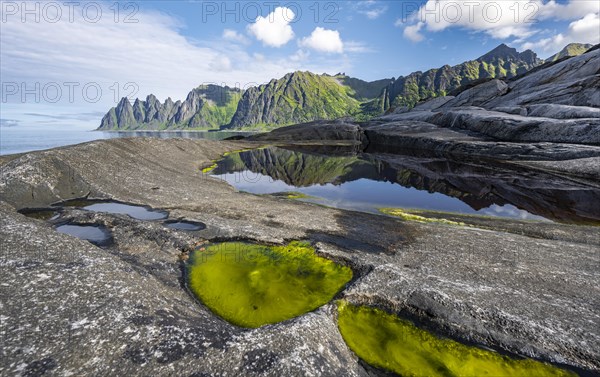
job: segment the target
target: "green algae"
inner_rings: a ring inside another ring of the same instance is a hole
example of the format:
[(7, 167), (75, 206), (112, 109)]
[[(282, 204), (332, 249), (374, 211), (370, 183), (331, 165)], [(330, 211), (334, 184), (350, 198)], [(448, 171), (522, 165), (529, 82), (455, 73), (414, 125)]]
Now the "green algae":
[(280, 192), (271, 194), (267, 194), (274, 197), (288, 199), (292, 200), (305, 199), (310, 199), (315, 197), (300, 192), (294, 191), (290, 191), (286, 192)]
[(415, 221), (425, 223), (437, 223), (449, 225), (460, 226), (467, 226), (467, 224), (460, 222), (453, 221), (441, 218), (434, 218), (426, 217), (415, 214), (396, 208), (379, 208), (378, 210), (383, 213), (392, 216), (401, 218), (407, 221)]
[(283, 321), (313, 310), (330, 301), (352, 278), (352, 269), (318, 256), (308, 243), (294, 242), (284, 246), (270, 246), (237, 242), (227, 242), (211, 245), (194, 253), (190, 261), (188, 277), (189, 288), (205, 305), (218, 315), (233, 324), (243, 327), (254, 328)]
[(343, 337), (350, 349), (366, 362), (376, 367), (392, 371), (403, 376), (525, 376), (529, 377), (542, 376), (576, 376), (575, 373), (557, 368), (551, 365), (530, 359), (514, 359), (492, 351), (462, 344), (453, 340), (440, 338), (415, 326), (409, 321), (387, 313), (379, 309), (363, 306), (356, 306), (341, 300), (338, 304), (338, 326)]
[(211, 165), (201, 169), (201, 172), (204, 174), (210, 173), (213, 170), (218, 166), (218, 164), (216, 160), (213, 160)]

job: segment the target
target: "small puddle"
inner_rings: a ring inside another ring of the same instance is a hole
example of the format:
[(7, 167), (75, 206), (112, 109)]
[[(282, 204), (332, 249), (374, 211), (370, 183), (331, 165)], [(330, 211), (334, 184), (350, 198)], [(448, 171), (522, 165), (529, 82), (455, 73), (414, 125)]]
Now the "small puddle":
[(50, 209), (23, 209), (18, 211), (20, 213), (30, 218), (38, 219), (39, 220), (50, 221), (58, 219), (60, 217), (60, 213), (58, 211)]
[(270, 246), (237, 242), (226, 242), (212, 245), (193, 253), (188, 266), (188, 282), (190, 290), (209, 308), (215, 313), (232, 324), (249, 328), (254, 328), (287, 320), (316, 309), (330, 301), (352, 278), (352, 270), (325, 258), (319, 257), (308, 243), (294, 242), (284, 246)]
[(201, 230), (206, 229), (206, 225), (204, 223), (192, 221), (184, 220), (173, 220), (164, 222), (164, 225), (170, 228), (179, 230), (190, 231), (197, 231)]
[(353, 352), (370, 365), (391, 371), (403, 376), (530, 376), (577, 376), (577, 374), (545, 363), (530, 359), (516, 359), (488, 350), (466, 345), (453, 340), (438, 337), (417, 327), (409, 321), (387, 313), (379, 309), (363, 306), (356, 306), (341, 300), (338, 304), (338, 326), (343, 338)]
[(71, 235), (81, 239), (86, 240), (95, 245), (100, 246), (104, 246), (109, 245), (112, 241), (112, 236), (110, 231), (105, 227), (101, 225), (68, 224), (65, 224), (55, 227), (58, 232)]
[(71, 207), (79, 207), (85, 210), (96, 212), (104, 212), (114, 214), (124, 214), (139, 220), (160, 220), (165, 219), (169, 216), (167, 211), (152, 209), (152, 207), (127, 204), (114, 201), (105, 201), (85, 199), (76, 199), (56, 204)]

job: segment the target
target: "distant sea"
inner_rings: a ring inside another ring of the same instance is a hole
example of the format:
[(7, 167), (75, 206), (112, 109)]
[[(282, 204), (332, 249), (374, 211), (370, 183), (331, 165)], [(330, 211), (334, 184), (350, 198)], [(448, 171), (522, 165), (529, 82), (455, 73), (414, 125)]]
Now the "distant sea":
[(235, 132), (217, 131), (213, 132), (203, 131), (136, 131), (124, 132), (102, 131), (93, 131), (82, 129), (62, 129), (30, 128), (18, 126), (11, 127), (0, 127), (0, 155), (4, 155), (41, 150), (70, 145), (101, 139), (132, 137), (184, 138), (220, 140), (232, 136), (240, 135), (244, 136), (252, 133), (247, 132)]

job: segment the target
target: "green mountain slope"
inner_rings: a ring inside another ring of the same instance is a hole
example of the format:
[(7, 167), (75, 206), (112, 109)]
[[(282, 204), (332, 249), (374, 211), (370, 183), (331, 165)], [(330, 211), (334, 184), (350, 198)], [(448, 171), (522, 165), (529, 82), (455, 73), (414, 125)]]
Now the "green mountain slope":
[(353, 98), (354, 92), (350, 87), (344, 85), (334, 77), (326, 75), (319, 75), (308, 72), (292, 72), (277, 80), (275, 78), (266, 84), (250, 88), (244, 93), (233, 118), (229, 124), (222, 128), (227, 129), (236, 129), (259, 126), (266, 127), (281, 126), (321, 119), (333, 119), (358, 113), (360, 104), (357, 99)]
[(561, 59), (567, 57), (571, 57), (578, 56), (584, 53), (592, 47), (594, 46), (590, 44), (572, 43), (564, 48), (559, 52), (546, 59), (546, 62), (553, 62)]
[(502, 44), (474, 61), (468, 61), (452, 67), (448, 65), (435, 69), (431, 69), (425, 72), (418, 71), (405, 76), (401, 76), (387, 86), (376, 100), (371, 102), (365, 111), (377, 114), (399, 106), (406, 106), (411, 107), (420, 101), (431, 97), (444, 96), (451, 91), (476, 80), (487, 78), (512, 77), (525, 72), (543, 62), (535, 53), (529, 50), (520, 53), (515, 49)]

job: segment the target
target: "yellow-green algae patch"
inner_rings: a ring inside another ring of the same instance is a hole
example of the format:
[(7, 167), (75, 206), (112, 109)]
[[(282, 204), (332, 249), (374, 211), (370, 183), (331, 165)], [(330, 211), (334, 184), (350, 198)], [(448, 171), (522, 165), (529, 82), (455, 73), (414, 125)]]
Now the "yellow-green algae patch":
[(407, 212), (403, 210), (396, 208), (379, 208), (379, 211), (385, 214), (401, 218), (407, 221), (414, 221), (426, 223), (439, 223), (448, 225), (463, 226), (467, 226), (467, 224), (460, 222), (453, 221), (445, 219), (434, 218), (430, 218), (422, 216)]
[(253, 328), (286, 320), (318, 308), (331, 300), (352, 278), (352, 270), (325, 258), (319, 257), (308, 243), (294, 242), (284, 246), (270, 246), (237, 242), (226, 242), (211, 245), (193, 254), (190, 264), (188, 279), (190, 289), (201, 301), (215, 313), (226, 320), (238, 326)]
[(210, 172), (215, 169), (218, 165), (218, 164), (214, 159), (213, 162), (210, 166), (204, 167), (206, 168), (201, 169), (201, 172), (204, 174), (206, 174)]
[(450, 339), (440, 338), (415, 326), (409, 321), (387, 313), (382, 310), (365, 306), (356, 306), (341, 300), (338, 304), (338, 326), (345, 341), (353, 352), (362, 359), (373, 366), (389, 370), (404, 376), (499, 376), (521, 376), (525, 377), (548, 376), (577, 376), (572, 372), (557, 368), (551, 365), (530, 359), (514, 359), (495, 352), (465, 345)]
[(315, 197), (299, 192), (294, 191), (291, 191), (287, 192), (281, 192), (270, 194), (268, 194), (268, 195), (280, 198), (283, 198), (292, 200), (303, 199), (308, 199), (313, 198)]

